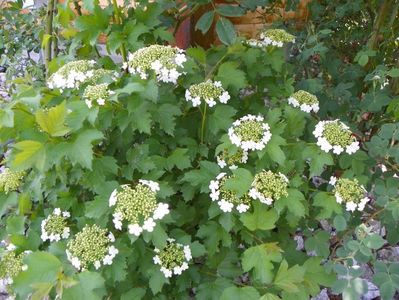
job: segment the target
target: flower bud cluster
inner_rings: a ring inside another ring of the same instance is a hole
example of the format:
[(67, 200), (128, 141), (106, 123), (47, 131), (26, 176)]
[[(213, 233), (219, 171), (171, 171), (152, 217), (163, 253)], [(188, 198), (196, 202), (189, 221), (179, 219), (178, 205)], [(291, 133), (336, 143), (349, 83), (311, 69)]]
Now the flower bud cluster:
[(7, 194), (10, 192), (15, 191), (18, 189), (25, 174), (24, 172), (20, 171), (12, 171), (8, 168), (4, 168), (0, 174), (0, 191), (5, 193)]
[(179, 243), (176, 243), (174, 239), (168, 239), (167, 244), (162, 250), (155, 248), (156, 255), (152, 258), (155, 264), (160, 265), (160, 269), (166, 278), (170, 278), (174, 275), (181, 275), (183, 271), (187, 270), (189, 261), (192, 259), (191, 248), (187, 245), (183, 245)]
[(47, 82), (48, 87), (51, 89), (60, 89), (62, 90), (68, 88), (72, 89), (77, 88), (84, 82), (89, 79), (93, 76), (94, 72), (95, 60), (79, 60), (70, 62), (64, 65), (54, 73), (50, 77)]
[(271, 205), (275, 201), (288, 196), (288, 178), (284, 174), (280, 173), (274, 173), (271, 171), (265, 171), (265, 170), (257, 174), (256, 174), (250, 190), (249, 195), (252, 199), (256, 199), (260, 200), (263, 204)]
[(210, 198), (211, 196), (212, 201), (217, 201), (220, 208), (223, 212), (231, 212), (234, 207), (236, 208), (239, 213), (243, 213), (247, 211), (250, 207), (251, 199), (247, 193), (240, 197), (239, 198), (235, 192), (225, 187), (226, 180), (235, 176), (226, 176), (226, 173), (220, 173), (216, 178), (216, 179), (211, 181), (209, 185), (209, 189), (211, 190)]
[(147, 79), (150, 72), (155, 72), (158, 81), (167, 83), (170, 82), (176, 84), (179, 77), (183, 72), (183, 63), (187, 60), (183, 50), (175, 47), (158, 45), (152, 45), (141, 49), (140, 49), (133, 53), (129, 54), (128, 62), (124, 64), (124, 68), (128, 70), (132, 74), (138, 74), (143, 79)]
[(186, 90), (185, 97), (187, 101), (191, 101), (194, 107), (201, 105), (201, 100), (205, 101), (210, 108), (216, 105), (216, 100), (220, 100), (220, 103), (226, 104), (230, 98), (230, 96), (228, 92), (224, 90), (220, 81), (213, 82), (210, 80), (197, 84), (191, 85), (189, 89)]
[(85, 101), (86, 105), (90, 108), (92, 107), (94, 103), (96, 103), (101, 106), (105, 105), (106, 101), (110, 99), (109, 98), (114, 92), (109, 90), (108, 85), (110, 84), (106, 83), (99, 83), (101, 84), (92, 85), (88, 85), (85, 89), (83, 94), (83, 98)]
[(251, 39), (246, 42), (249, 46), (261, 48), (264, 48), (268, 46), (280, 47), (284, 47), (282, 46), (287, 43), (295, 42), (295, 37), (284, 30), (282, 29), (268, 29), (261, 31), (259, 35), (259, 39)]
[(294, 107), (298, 107), (303, 111), (309, 113), (313, 110), (316, 114), (319, 110), (319, 103), (317, 97), (314, 95), (302, 90), (300, 90), (291, 95), (292, 96), (288, 98), (288, 103)]
[(138, 184), (132, 188), (130, 185), (122, 185), (120, 188), (113, 191), (109, 199), (109, 206), (111, 207), (115, 206), (113, 217), (114, 227), (119, 230), (122, 230), (122, 221), (127, 221), (129, 233), (138, 236), (145, 230), (151, 233), (156, 225), (155, 221), (161, 219), (170, 212), (167, 203), (157, 203), (156, 197), (157, 193), (160, 189), (158, 183), (150, 180), (139, 180)]
[(0, 285), (7, 287), (8, 291), (11, 292), (10, 286), (13, 282), (14, 278), (22, 271), (27, 270), (27, 266), (23, 264), (23, 259), (25, 255), (29, 253), (29, 250), (19, 254), (16, 253), (16, 248), (13, 244), (9, 244), (1, 256), (0, 265)]
[(103, 265), (111, 265), (115, 256), (120, 252), (112, 244), (115, 240), (113, 234), (105, 229), (100, 228), (98, 225), (86, 225), (74, 238), (68, 242), (66, 253), (68, 259), (77, 270), (83, 271), (87, 269), (92, 265), (98, 270)]
[(359, 148), (359, 142), (352, 136), (352, 132), (348, 129), (350, 128), (337, 119), (333, 121), (321, 121), (317, 124), (313, 133), (317, 140), (317, 145), (320, 146), (323, 151), (328, 152), (331, 150), (336, 154), (340, 154), (345, 151), (349, 154), (355, 153)]
[(55, 208), (52, 214), (50, 214), (47, 218), (42, 221), (41, 226), (41, 240), (45, 241), (49, 240), (50, 242), (55, 241), (59, 241), (62, 239), (67, 239), (70, 234), (70, 229), (67, 225), (67, 220), (70, 216), (70, 213), (67, 211), (63, 211), (59, 208)]
[(254, 150), (262, 150), (270, 140), (272, 135), (268, 124), (264, 122), (264, 118), (261, 116), (256, 116), (249, 114), (237, 120), (233, 123), (232, 127), (229, 128), (228, 133), (231, 143), (242, 149), (243, 151)]
[(218, 164), (220, 168), (224, 168), (228, 165), (229, 169), (233, 170), (238, 168), (237, 164), (244, 163), (246, 163), (248, 159), (248, 152), (241, 149), (237, 149), (239, 150), (235, 153), (231, 155), (227, 149), (224, 149), (222, 153), (217, 156), (217, 164)]
[(337, 179), (336, 177), (332, 176), (329, 182), (330, 185), (334, 186), (333, 192), (335, 196), (337, 203), (342, 204), (340, 203), (345, 203), (346, 209), (348, 211), (356, 211), (354, 210), (363, 211), (365, 206), (370, 200), (367, 196), (367, 192), (363, 185), (360, 185), (356, 179), (352, 180), (345, 178), (341, 178)]

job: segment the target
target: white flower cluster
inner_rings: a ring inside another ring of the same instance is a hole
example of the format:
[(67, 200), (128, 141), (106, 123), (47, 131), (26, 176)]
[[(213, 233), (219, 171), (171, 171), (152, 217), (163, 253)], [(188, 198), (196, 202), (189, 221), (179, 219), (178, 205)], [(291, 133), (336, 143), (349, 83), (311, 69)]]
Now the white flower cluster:
[(217, 158), (217, 163), (222, 169), (228, 166), (230, 170), (234, 170), (238, 168), (237, 164), (242, 163), (246, 163), (248, 159), (248, 152), (241, 149), (238, 149), (237, 153), (231, 154), (229, 153), (227, 149), (215, 158)]
[(333, 192), (335, 196), (337, 203), (342, 204), (340, 203), (345, 203), (346, 209), (348, 211), (353, 211), (357, 210), (359, 211), (363, 211), (366, 205), (371, 199), (367, 196), (367, 192), (363, 185), (360, 185), (356, 179), (352, 180), (344, 178), (338, 178), (331, 176), (329, 183), (330, 185), (334, 186)]
[(51, 89), (58, 89), (62, 90), (68, 88), (72, 89), (77, 88), (84, 82), (89, 79), (94, 75), (95, 60), (79, 60), (77, 61), (73, 61), (68, 63), (63, 66), (50, 76), (47, 82), (48, 87)]
[(305, 91), (301, 90), (300, 90), (291, 95), (292, 96), (288, 98), (288, 103), (294, 107), (298, 107), (303, 111), (309, 113), (313, 110), (316, 114), (319, 110), (319, 103), (317, 97)]
[(93, 105), (93, 103), (96, 103), (101, 106), (104, 106), (107, 100), (109, 100), (109, 97), (115, 93), (108, 88), (109, 84), (107, 83), (102, 83), (100, 84), (92, 85), (88, 85), (85, 89), (83, 95), (83, 99), (85, 99), (86, 106), (87, 105), (90, 109)]
[(133, 188), (128, 185), (123, 185), (118, 189), (114, 190), (110, 196), (109, 201), (109, 206), (111, 207), (115, 206), (115, 211), (113, 215), (113, 219), (114, 227), (119, 230), (122, 230), (122, 221), (125, 220), (128, 222), (128, 233), (138, 236), (144, 231), (152, 232), (156, 225), (155, 221), (160, 220), (169, 213), (169, 206), (165, 203), (157, 203), (156, 199), (156, 195), (160, 188), (158, 183), (150, 180), (139, 180), (139, 183)]
[(151, 46), (142, 48), (133, 53), (129, 53), (128, 62), (124, 64), (123, 68), (128, 70), (132, 74), (138, 74), (143, 79), (147, 79), (150, 71), (155, 72), (158, 81), (168, 83), (177, 83), (177, 79), (182, 75), (183, 64), (187, 60), (183, 50), (175, 47), (158, 45), (151, 45)]
[(245, 151), (252, 150), (262, 150), (270, 140), (272, 135), (270, 131), (270, 127), (267, 123), (263, 123), (264, 119), (262, 116), (256, 116), (249, 114), (239, 119), (234, 122), (232, 127), (229, 128), (228, 133), (231, 143), (235, 145)]
[(169, 238), (167, 241), (167, 245), (161, 250), (155, 248), (154, 251), (156, 254), (153, 258), (154, 263), (161, 266), (160, 270), (166, 278), (170, 278), (174, 275), (181, 275), (183, 271), (187, 270), (189, 266), (188, 264), (192, 257), (191, 250), (189, 246), (176, 243), (174, 239)]
[(74, 239), (68, 242), (66, 253), (68, 259), (77, 270), (83, 271), (88, 269), (90, 265), (94, 265), (95, 269), (99, 269), (103, 263), (103, 265), (111, 265), (115, 256), (120, 252), (112, 244), (115, 240), (114, 236), (111, 232), (107, 233), (107, 231), (96, 225), (86, 225), (75, 237)]
[(317, 124), (313, 133), (317, 140), (317, 145), (320, 146), (323, 151), (328, 152), (331, 150), (338, 155), (345, 151), (349, 154), (352, 154), (359, 150), (359, 142), (352, 136), (352, 132), (348, 129), (350, 128), (337, 119), (333, 121), (321, 121)]
[(22, 271), (26, 271), (28, 266), (23, 264), (23, 260), (24, 256), (30, 253), (32, 251), (25, 251), (19, 254), (15, 253), (16, 248), (14, 244), (9, 243), (4, 252), (2, 253), (0, 263), (0, 286), (3, 286), (7, 288), (8, 292), (12, 292), (10, 288), (14, 281), (14, 278)]
[(295, 42), (295, 37), (284, 30), (282, 29), (267, 29), (262, 31), (259, 35), (259, 39), (251, 39), (245, 42), (250, 46), (260, 48), (264, 48), (268, 46), (280, 47), (281, 48), (286, 43)]
[(70, 217), (70, 213), (67, 211), (63, 211), (59, 208), (55, 208), (52, 214), (51, 214), (45, 219), (41, 222), (41, 239), (44, 241), (49, 240), (50, 242), (55, 241), (59, 241), (62, 239), (67, 239), (70, 234), (70, 229), (67, 225), (66, 220)]
[(251, 200), (247, 194), (243, 195), (242, 197), (238, 197), (234, 192), (228, 189), (224, 186), (225, 182), (229, 177), (226, 176), (226, 173), (220, 173), (216, 178), (216, 179), (211, 181), (209, 185), (209, 189), (211, 190), (210, 197), (212, 201), (216, 201), (220, 208), (224, 212), (231, 212), (235, 206), (239, 213), (243, 213), (247, 211), (250, 207), (250, 202)]
[(250, 190), (248, 195), (253, 199), (257, 199), (261, 202), (265, 204), (270, 205), (275, 201), (288, 196), (288, 192), (287, 189), (289, 181), (285, 175), (281, 173), (274, 173), (270, 171), (263, 171), (257, 174), (256, 174)]
[(224, 90), (220, 81), (213, 82), (209, 79), (208, 81), (197, 84), (190, 86), (190, 88), (186, 90), (185, 95), (186, 101), (191, 101), (193, 106), (196, 107), (201, 104), (201, 99), (207, 103), (209, 107), (213, 107), (216, 103), (217, 98), (221, 103), (226, 104), (230, 100), (230, 96), (228, 92)]

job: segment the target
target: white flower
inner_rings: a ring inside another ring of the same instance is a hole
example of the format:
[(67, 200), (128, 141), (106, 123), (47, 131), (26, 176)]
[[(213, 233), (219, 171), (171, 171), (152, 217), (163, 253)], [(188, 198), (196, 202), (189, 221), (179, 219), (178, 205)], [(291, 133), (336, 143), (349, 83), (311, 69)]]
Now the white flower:
[(154, 218), (148, 218), (148, 219), (144, 221), (143, 229), (149, 232), (152, 232), (154, 228), (156, 225), (156, 224), (153, 219)]
[(227, 163), (218, 156), (217, 157), (217, 163), (221, 169), (222, 168), (223, 168), (227, 166)]
[(153, 257), (153, 260), (154, 264), (161, 264), (161, 261), (158, 255), (157, 255)]
[(101, 262), (99, 261), (95, 261), (94, 264), (95, 269), (98, 270), (101, 266)]
[(192, 256), (190, 247), (187, 245), (186, 244), (183, 248), (184, 253), (185, 257), (186, 260), (189, 261), (192, 259)]
[(359, 150), (360, 149), (359, 144), (359, 143), (360, 142), (357, 141), (353, 142), (353, 143), (346, 147), (346, 151), (348, 154), (352, 154)]
[(142, 233), (143, 229), (142, 227), (141, 227), (137, 224), (129, 224), (128, 226), (128, 230), (130, 234), (134, 234), (132, 235), (138, 236)]
[(356, 210), (357, 206), (357, 204), (351, 201), (349, 202), (347, 202), (346, 205), (346, 210), (348, 211), (352, 211), (352, 212)]
[(62, 215), (61, 214), (61, 209), (59, 208), (55, 208), (53, 212), (53, 214), (57, 215), (58, 216)]
[(109, 206), (111, 207), (115, 205), (117, 201), (117, 193), (118, 195), (117, 189), (114, 189), (109, 198)]
[(344, 148), (339, 145), (335, 145), (334, 147), (333, 145), (333, 153), (337, 154), (337, 155), (341, 154), (344, 150)]
[(234, 207), (233, 203), (228, 202), (223, 199), (219, 201), (218, 204), (221, 210), (225, 212), (231, 212), (233, 207)]
[(115, 238), (112, 232), (109, 232), (108, 237), (111, 243), (112, 241), (112, 243), (115, 242)]
[(161, 219), (166, 215), (169, 213), (169, 208), (168, 204), (164, 203), (159, 203), (157, 207), (154, 212), (153, 219), (158, 220), (156, 219)]
[(160, 269), (162, 273), (163, 273), (166, 278), (168, 278), (172, 277), (173, 274), (171, 270), (164, 268), (166, 267), (161, 267), (161, 269)]
[(79, 270), (81, 265), (80, 260), (76, 257), (72, 257), (71, 262), (74, 267)]
[(220, 189), (219, 188), (219, 182), (216, 180), (211, 180), (210, 185), (209, 183), (209, 188), (211, 191), (216, 190)]
[(336, 184), (337, 180), (338, 179), (334, 176), (331, 176), (329, 182), (330, 185), (334, 186)]
[(140, 179), (139, 182), (144, 185), (148, 186), (153, 192), (156, 192), (160, 190), (160, 188), (159, 183), (149, 180), (146, 180)]
[(239, 213), (243, 213), (247, 211), (249, 209), (249, 205), (242, 204), (238, 204), (240, 205), (237, 205), (237, 209)]

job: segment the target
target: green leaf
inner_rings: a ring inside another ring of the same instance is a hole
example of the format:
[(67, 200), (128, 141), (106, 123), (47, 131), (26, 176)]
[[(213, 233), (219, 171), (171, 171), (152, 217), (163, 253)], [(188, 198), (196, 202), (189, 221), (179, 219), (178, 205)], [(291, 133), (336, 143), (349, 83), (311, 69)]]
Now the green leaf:
[(268, 294), (264, 294), (261, 298), (258, 299), (261, 300), (281, 300), (281, 298), (276, 295), (270, 293), (266, 293)]
[(224, 291), (220, 299), (221, 300), (258, 300), (260, 296), (260, 295), (257, 290), (253, 287), (247, 287), (249, 286), (240, 288), (236, 287), (230, 287), (224, 290)]
[(95, 7), (98, 6), (99, 2), (99, 0), (83, 0), (83, 3), (82, 8), (86, 10), (91, 13), (93, 12)]
[(218, 6), (217, 7), (217, 12), (221, 15), (228, 17), (237, 17), (241, 16), (245, 14), (245, 10), (239, 6), (233, 5), (220, 5)]
[(282, 252), (281, 248), (277, 246), (277, 243), (267, 243), (249, 248), (244, 252), (242, 259), (242, 267), (244, 272), (247, 272), (253, 269), (254, 274), (254, 278), (262, 283), (268, 284), (272, 282), (273, 278), (273, 272), (274, 266), (272, 262), (280, 262), (282, 259), (281, 251)]
[(130, 300), (135, 299), (139, 300), (143, 298), (144, 297), (146, 293), (146, 289), (142, 288), (132, 288), (127, 292), (121, 295), (121, 299), (119, 300)]
[(149, 286), (153, 294), (155, 295), (161, 292), (162, 288), (164, 284), (169, 282), (168, 280), (160, 270), (156, 269), (152, 274), (152, 275), (149, 281)]
[(245, 87), (247, 84), (247, 82), (245, 74), (242, 70), (238, 69), (238, 63), (233, 61), (229, 61), (220, 65), (216, 78), (216, 79), (221, 81), (226, 88), (230, 86), (236, 89), (240, 89)]
[(14, 234), (24, 234), (25, 230), (25, 220), (24, 216), (9, 216), (7, 219), (7, 224), (6, 229), (7, 233), (11, 235)]
[(84, 271), (84, 272), (77, 274), (78, 284), (64, 290), (62, 299), (69, 300), (79, 299), (92, 300), (101, 300), (106, 295), (105, 282), (103, 277), (99, 273), (95, 272)]
[(368, 63), (369, 59), (368, 55), (364, 54), (363, 54), (359, 57), (358, 62), (358, 64), (363, 67)]
[(169, 171), (173, 169), (174, 166), (180, 170), (183, 170), (188, 168), (191, 167), (191, 160), (188, 154), (187, 155), (188, 149), (178, 148), (176, 148), (173, 152), (166, 160), (166, 166)]
[(231, 45), (235, 42), (237, 37), (234, 26), (231, 22), (231, 21), (223, 17), (222, 17), (217, 21), (216, 26), (216, 31), (219, 38), (221, 42), (227, 45)]
[(387, 72), (387, 76), (388, 75), (395, 78), (398, 77), (399, 77), (399, 68), (393, 68)]
[(321, 207), (321, 212), (317, 215), (317, 219), (327, 219), (331, 217), (334, 213), (337, 214), (341, 214), (342, 212), (342, 208), (336, 201), (335, 197), (332, 195), (326, 192), (320, 192), (316, 194), (314, 198), (313, 205), (317, 207)]
[(329, 246), (330, 246), (329, 242), (330, 236), (328, 232), (322, 231), (318, 231), (312, 236), (307, 238), (305, 242), (305, 247), (307, 251), (315, 251), (315, 253), (319, 256), (325, 257), (326, 258), (328, 257), (330, 253)]
[(45, 151), (44, 146), (41, 142), (30, 140), (27, 140), (16, 143), (14, 146), (15, 149), (19, 150), (19, 152), (15, 153), (11, 162), (11, 165), (17, 169), (26, 169), (36, 166), (39, 170), (43, 167), (45, 160)]
[(215, 14), (213, 10), (211, 11), (209, 11), (203, 14), (199, 20), (197, 22), (195, 28), (195, 30), (199, 30), (203, 33), (201, 34), (206, 34), (209, 30), (213, 22), (214, 16)]
[(252, 231), (258, 230), (270, 230), (276, 227), (276, 223), (279, 218), (278, 214), (274, 208), (269, 209), (266, 205), (256, 202), (253, 203), (254, 210), (252, 213), (248, 212), (242, 214), (240, 219), (243, 223), (245, 227)]
[(338, 232), (342, 231), (346, 229), (347, 225), (346, 219), (341, 215), (337, 215), (334, 219), (333, 224), (335, 228)]
[(64, 125), (67, 112), (64, 100), (60, 105), (51, 108), (47, 110), (40, 110), (36, 112), (36, 121), (39, 125), (43, 131), (47, 132), (50, 136), (57, 137), (63, 136), (71, 130)]
[(303, 280), (305, 272), (305, 269), (297, 265), (296, 265), (288, 269), (288, 263), (284, 260), (283, 260), (277, 273), (273, 283), (279, 288), (289, 293), (299, 292), (298, 284), (300, 284)]
[(218, 105), (213, 112), (209, 117), (209, 130), (215, 135), (221, 131), (227, 131), (233, 121), (233, 118), (237, 112), (233, 107), (225, 105)]
[(231, 282), (228, 280), (224, 278), (218, 277), (213, 281), (205, 283), (200, 284), (198, 288), (198, 291), (196, 295), (196, 299), (201, 300), (220, 300), (221, 296), (223, 292), (227, 287), (231, 286)]
[(376, 250), (381, 248), (386, 242), (380, 235), (376, 234), (370, 234), (372, 235), (368, 235), (363, 241), (363, 242), (368, 248)]
[(93, 156), (92, 143), (94, 141), (103, 138), (103, 134), (99, 131), (94, 129), (87, 129), (79, 134), (75, 140), (72, 144), (68, 145), (69, 147), (68, 156), (73, 164), (79, 164), (83, 167), (91, 169)]
[(233, 176), (225, 181), (225, 186), (226, 188), (236, 193), (238, 197), (240, 197), (247, 193), (248, 193), (249, 189), (250, 188), (253, 181), (254, 177), (251, 172), (247, 170), (242, 168), (240, 168), (233, 170)]
[(304, 277), (304, 283), (308, 290), (309, 294), (314, 295), (318, 294), (320, 290), (320, 286), (325, 287), (331, 287), (336, 280), (336, 274), (330, 271), (328, 271), (326, 267), (322, 265), (322, 258), (318, 257), (312, 257), (307, 260), (303, 265), (306, 270)]
[(304, 195), (298, 190), (294, 189), (288, 189), (288, 196), (284, 198), (282, 198), (275, 202), (274, 206), (278, 213), (281, 214), (282, 210), (286, 207), (289, 212), (298, 217), (302, 217), (305, 216), (305, 207), (303, 203), (304, 203), (305, 199)]
[(58, 276), (62, 270), (62, 264), (57, 257), (47, 252), (33, 252), (26, 257), (25, 262), (28, 267), (26, 271), (19, 273), (17, 277), (14, 278), (14, 285), (13, 283), (14, 291), (23, 299), (28, 299), (27, 295), (33, 292), (33, 285), (39, 286), (41, 284), (51, 284), (52, 286), (56, 283)]
[(193, 170), (185, 173), (182, 179), (182, 181), (188, 182), (191, 186), (200, 188), (201, 192), (209, 192), (209, 185), (210, 181), (214, 179), (220, 171), (219, 166), (215, 163), (207, 161), (200, 161), (200, 170)]
[(156, 120), (160, 123), (160, 128), (165, 131), (168, 135), (174, 136), (174, 132), (176, 125), (176, 116), (180, 116), (181, 115), (181, 111), (179, 107), (179, 106), (171, 104), (166, 103), (159, 106), (158, 111), (157, 110), (158, 115)]
[(324, 165), (333, 165), (334, 163), (333, 159), (330, 153), (327, 153), (321, 150), (319, 147), (315, 146), (309, 146), (304, 149), (302, 156), (305, 159), (309, 159), (310, 161), (310, 172), (309, 177), (318, 176), (324, 171)]

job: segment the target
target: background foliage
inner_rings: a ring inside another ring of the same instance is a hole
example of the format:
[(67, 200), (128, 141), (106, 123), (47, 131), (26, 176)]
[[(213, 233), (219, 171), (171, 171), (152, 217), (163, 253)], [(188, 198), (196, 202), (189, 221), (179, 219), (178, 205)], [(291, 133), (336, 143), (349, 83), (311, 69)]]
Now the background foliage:
[[(366, 294), (371, 282), (378, 287), (382, 299), (393, 299), (399, 288), (399, 267), (397, 257), (385, 254), (396, 249), (399, 238), (398, 170), (399, 166), (398, 29), (398, 1), (314, 1), (309, 4), (310, 19), (302, 29), (290, 22), (275, 22), (273, 26), (286, 29), (296, 36), (296, 43), (289, 47), (266, 52), (244, 47), (229, 18), (243, 15), (259, 6), (273, 7), (282, 3), (255, 0), (237, 1), (213, 8), (203, 14), (195, 27), (204, 33), (210, 31), (213, 20), (221, 44), (206, 50), (195, 46), (187, 50), (186, 73), (175, 87), (123, 74), (120, 64), (115, 64), (108, 55), (100, 55), (98, 41), (101, 35), (107, 35), (106, 48), (109, 54), (120, 54), (124, 61), (128, 53), (147, 45), (173, 42), (172, 28), (209, 1), (185, 1), (187, 11), (178, 11), (174, 1), (141, 2), (139, 7), (127, 9), (113, 5), (103, 8), (94, 1), (83, 1), (82, 10), (88, 14), (75, 14), (68, 1), (58, 5), (51, 34), (35, 31), (18, 36), (22, 43), (11, 43), (15, 36), (2, 35), (0, 50), (12, 61), (22, 49), (35, 50), (57, 40), (59, 50), (49, 66), (49, 74), (68, 61), (92, 57), (104, 68), (119, 71), (123, 76), (111, 86), (115, 93), (113, 105), (89, 109), (81, 98), (82, 90), (60, 92), (48, 89), (39, 77), (25, 71), (25, 78), (12, 81), (12, 101), (3, 103), (0, 116), (0, 137), (4, 153), (12, 151), (3, 164), (28, 173), (18, 191), (0, 195), (2, 238), (11, 241), (20, 251), (33, 250), (26, 260), (29, 269), (16, 278), (13, 287), (18, 299), (60, 296), (64, 299), (211, 299), (309, 299), (325, 287), (346, 299), (357, 299)], [(117, 247), (120, 251), (113, 265), (101, 269), (76, 273), (65, 257), (66, 242), (42, 243), (40, 239), (40, 222), (57, 206), (72, 213), (72, 231), (76, 232), (87, 223), (112, 228), (108, 197), (119, 184), (130, 183), (141, 178), (155, 180), (161, 183), (161, 200), (170, 204), (171, 214), (154, 231), (134, 240), (127, 233), (117, 233)], [(222, 213), (209, 197), (208, 183), (220, 172), (214, 155), (229, 144), (226, 132), (233, 121), (248, 113), (264, 115), (271, 128), (273, 138), (264, 150), (250, 155), (249, 162), (234, 172), (240, 178), (232, 184), (237, 191), (245, 191), (256, 172), (265, 169), (282, 172), (290, 178), (289, 196), (270, 207), (254, 204), (253, 210), (245, 214)], [(361, 142), (361, 150), (352, 156), (327, 154), (316, 147), (312, 131), (317, 121), (338, 118), (348, 124)], [(152, 246), (163, 246), (168, 236), (192, 246), (194, 261), (180, 277), (167, 280), (152, 262)], [(200, 138), (202, 114), (185, 101), (184, 92), (190, 85), (210, 78), (220, 80), (232, 97), (228, 105), (218, 105), (207, 111), (204, 142)], [(348, 213), (335, 200), (326, 183), (331, 175), (357, 178), (369, 190), (372, 201), (362, 213)], [(298, 88), (318, 95), (321, 109), (317, 116), (309, 116), (289, 106), (286, 100)], [(2, 24), (26, 26), (36, 14), (20, 15), (16, 6), (0, 12)], [(291, 1), (284, 5), (295, 7), (298, 3)], [(36, 42), (41, 35), (42, 44)]]

